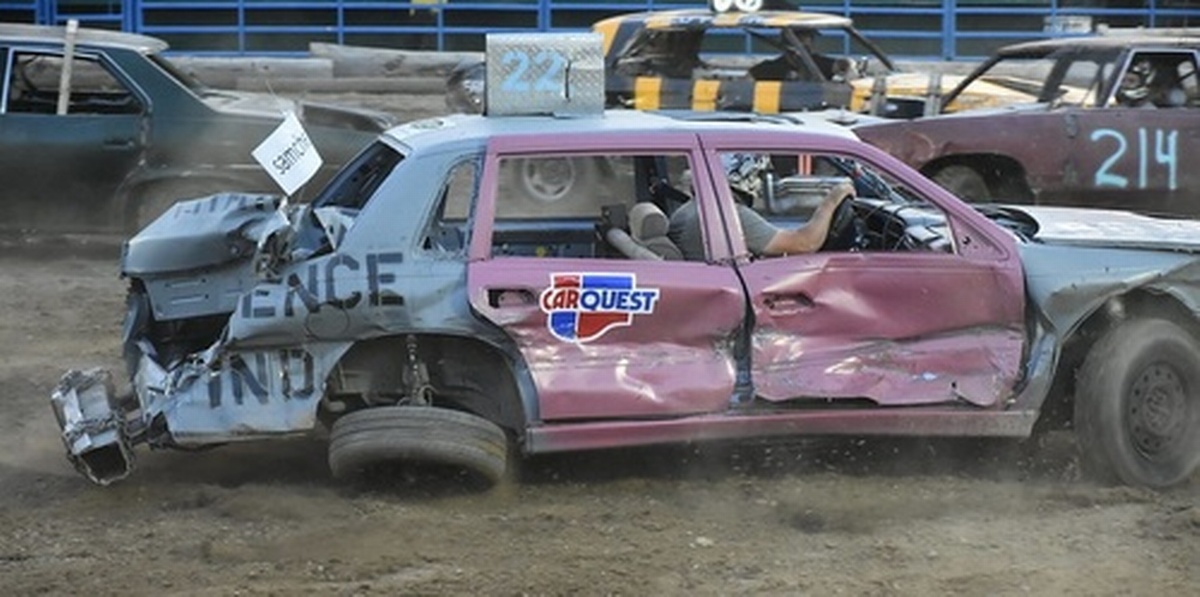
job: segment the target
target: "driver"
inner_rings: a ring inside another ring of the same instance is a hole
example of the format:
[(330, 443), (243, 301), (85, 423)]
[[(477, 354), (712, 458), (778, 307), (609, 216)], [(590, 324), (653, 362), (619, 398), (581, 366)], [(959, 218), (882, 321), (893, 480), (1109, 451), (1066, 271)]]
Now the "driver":
[(1119, 104), (1124, 107), (1143, 108), (1151, 108), (1155, 107), (1150, 98), (1150, 80), (1153, 74), (1153, 68), (1148, 60), (1143, 60), (1132, 65), (1122, 77), (1116, 94), (1116, 98)]
[[(751, 207), (757, 197), (761, 195), (765, 174), (770, 168), (770, 161), (767, 155), (735, 153), (721, 155), (730, 186), (737, 201), (738, 217), (747, 249), (754, 257), (775, 256), (816, 252), (825, 242), (834, 213), (842, 201), (854, 195), (853, 183), (843, 182), (830, 189), (807, 222), (795, 229), (780, 228), (770, 223)], [(705, 260), (700, 218), (695, 199), (684, 204), (671, 215), (668, 236), (679, 247), (685, 260)]]

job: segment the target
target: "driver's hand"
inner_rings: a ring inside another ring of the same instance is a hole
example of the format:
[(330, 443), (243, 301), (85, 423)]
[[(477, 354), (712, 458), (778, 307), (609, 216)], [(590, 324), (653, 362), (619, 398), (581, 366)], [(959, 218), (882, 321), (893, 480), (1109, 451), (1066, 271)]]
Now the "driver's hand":
[(835, 207), (841, 204), (842, 201), (855, 195), (855, 187), (851, 181), (847, 180), (838, 183), (829, 190), (823, 202), (830, 204), (831, 207)]

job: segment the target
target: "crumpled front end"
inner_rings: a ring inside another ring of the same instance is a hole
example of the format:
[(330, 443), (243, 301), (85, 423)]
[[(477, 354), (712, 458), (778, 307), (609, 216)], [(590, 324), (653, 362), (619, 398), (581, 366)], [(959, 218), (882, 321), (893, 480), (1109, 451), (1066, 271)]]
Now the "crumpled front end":
[(51, 397), (52, 407), (60, 427), (68, 458), (79, 472), (95, 483), (103, 485), (122, 479), (129, 474), (134, 465), (133, 446), (126, 427), (122, 409), (116, 397), (111, 374), (101, 368), (86, 371), (72, 370), (64, 375)]
[[(107, 484), (128, 476), (134, 465), (133, 447), (144, 443), (154, 447), (195, 447), (309, 431), (316, 425), (316, 405), (324, 391), (323, 379), (348, 344), (333, 341), (305, 343), (312, 338), (308, 318), (266, 317), (253, 300), (267, 290), (295, 291), (284, 282), (273, 278), (286, 261), (279, 253), (305, 208), (289, 208), (273, 196), (227, 193), (178, 203), (126, 244), (121, 272), (131, 281), (123, 330), (123, 350), (130, 390), (119, 394), (110, 372), (100, 369), (68, 371), (50, 397), (69, 459), (81, 473), (96, 483)], [(290, 295), (279, 302), (305, 312), (301, 299)], [(244, 318), (260, 322), (251, 334), (244, 333)]]

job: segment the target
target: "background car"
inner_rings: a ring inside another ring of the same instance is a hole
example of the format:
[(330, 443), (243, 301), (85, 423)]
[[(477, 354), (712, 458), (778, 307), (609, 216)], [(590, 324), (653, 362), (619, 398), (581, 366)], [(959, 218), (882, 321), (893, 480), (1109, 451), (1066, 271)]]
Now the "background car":
[(1200, 215), (1200, 170), (1188, 167), (1188, 157), (1200, 151), (1200, 38), (1149, 34), (1111, 35), (1029, 42), (1002, 48), (943, 99), (950, 105), (979, 85), (1002, 86), (1025, 95), (1026, 101), (1003, 108), (902, 121), (862, 124), (853, 129), (861, 138), (890, 152), (966, 200), (1125, 208), (1155, 214)]
[[(954, 88), (962, 76), (900, 72), (885, 52), (854, 28), (849, 18), (824, 13), (787, 10), (766, 10), (750, 13), (721, 13), (703, 9), (682, 9), (626, 14), (598, 21), (591, 29), (603, 36), (607, 106), (624, 108), (750, 111), (765, 113), (841, 108), (895, 118), (923, 115), (928, 100)], [(447, 105), (454, 111), (473, 113), (483, 110), (484, 65), (478, 61), (460, 64), (447, 79)], [(946, 105), (945, 111), (1003, 105), (1023, 97), (1004, 87), (981, 83)]]
[(168, 47), (160, 40), (139, 35), (82, 29), (74, 37), (74, 52), (70, 57), (69, 96), (59, 114), (60, 85), (67, 62), (65, 28), (0, 24), (0, 66), (4, 92), (0, 100), (0, 213), (6, 228), (51, 230), (137, 230), (180, 197), (196, 197), (221, 190), (274, 191), (278, 188), (251, 156), (251, 150), (279, 125), (287, 111), (298, 115), (326, 166), (308, 188), (316, 188), (395, 119), (383, 113), (300, 102), (274, 96), (209, 89), (178, 70), (162, 54)]

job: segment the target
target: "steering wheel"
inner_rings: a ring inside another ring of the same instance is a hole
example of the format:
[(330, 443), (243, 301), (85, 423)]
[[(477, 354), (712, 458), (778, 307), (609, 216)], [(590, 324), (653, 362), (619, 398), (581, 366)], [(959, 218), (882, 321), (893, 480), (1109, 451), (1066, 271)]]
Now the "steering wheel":
[(824, 242), (819, 251), (844, 251), (862, 248), (864, 244), (864, 234), (853, 203), (853, 197), (848, 197), (840, 203), (835, 210)]

